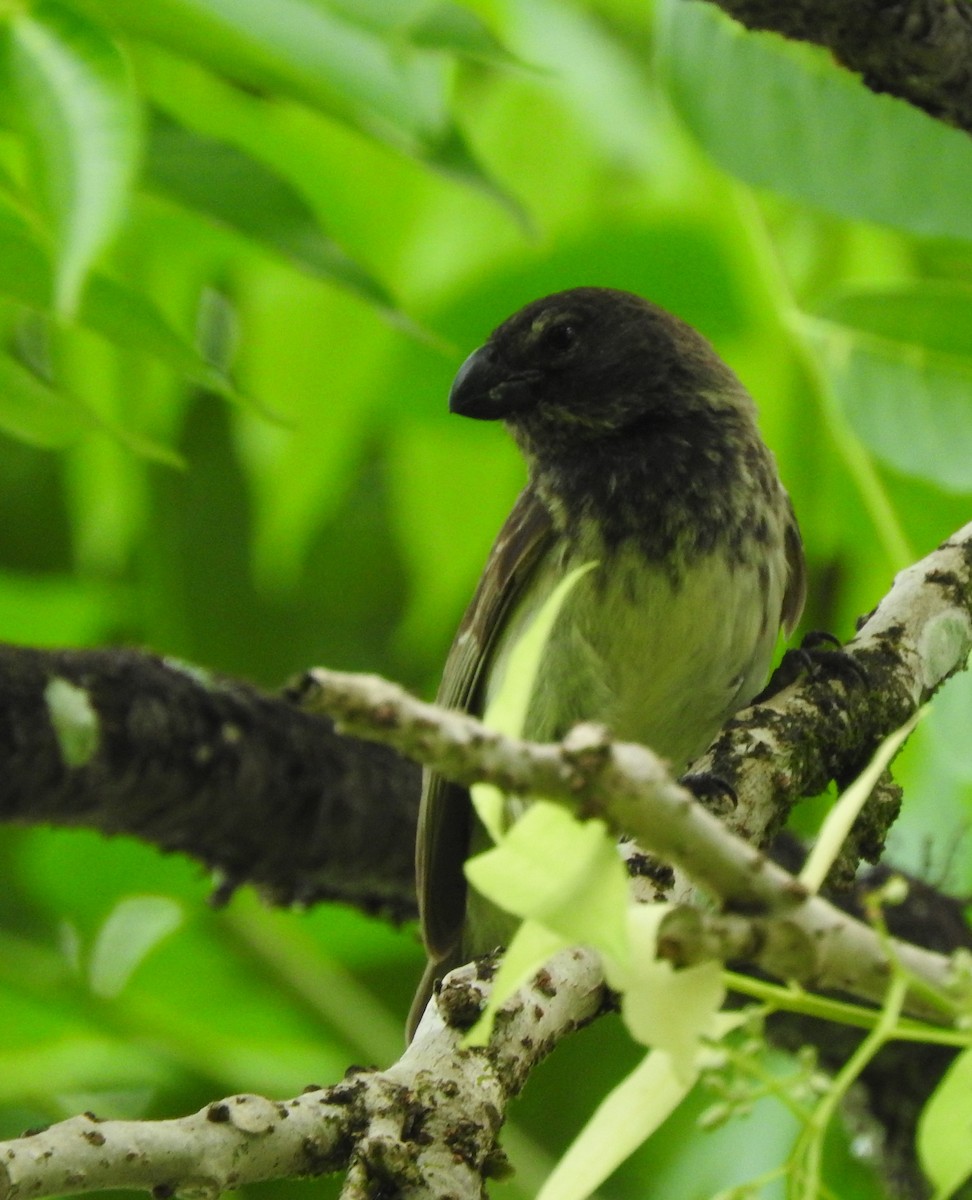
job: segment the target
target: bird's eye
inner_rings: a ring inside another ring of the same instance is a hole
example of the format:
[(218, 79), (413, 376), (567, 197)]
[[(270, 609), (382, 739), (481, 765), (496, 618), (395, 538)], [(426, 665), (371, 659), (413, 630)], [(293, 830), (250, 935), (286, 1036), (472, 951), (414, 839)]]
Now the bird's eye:
[(569, 322), (558, 322), (548, 326), (542, 332), (538, 340), (538, 346), (542, 351), (555, 356), (562, 355), (573, 347), (577, 336), (576, 326)]

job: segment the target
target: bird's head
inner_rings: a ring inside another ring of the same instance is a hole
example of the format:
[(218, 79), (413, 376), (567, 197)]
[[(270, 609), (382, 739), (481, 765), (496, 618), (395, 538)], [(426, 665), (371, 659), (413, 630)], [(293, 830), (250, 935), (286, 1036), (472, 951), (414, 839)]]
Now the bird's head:
[(527, 452), (568, 444), (574, 447), (619, 434), (646, 423), (685, 418), (722, 407), (734, 411), (751, 404), (741, 384), (702, 336), (681, 320), (634, 294), (614, 289), (586, 287), (556, 293), (530, 303), (500, 325), (460, 367), (449, 396), (450, 411), (476, 419), (503, 419)]

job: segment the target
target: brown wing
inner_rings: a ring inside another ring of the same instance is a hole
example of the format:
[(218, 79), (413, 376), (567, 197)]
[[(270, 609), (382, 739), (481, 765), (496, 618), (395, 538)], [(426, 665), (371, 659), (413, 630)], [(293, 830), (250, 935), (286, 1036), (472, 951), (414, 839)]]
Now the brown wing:
[(789, 637), (798, 623), (803, 611), (807, 590), (807, 574), (802, 539), (792, 505), (787, 497), (789, 520), (785, 533), (786, 564), (788, 573), (781, 614), (781, 624), (786, 636)]
[[(478, 713), (483, 673), (507, 616), (554, 536), (548, 512), (529, 485), (521, 494), (492, 547), (485, 569), (449, 652), (437, 698), (438, 705)], [(458, 945), (464, 920), (466, 886), (462, 868), (469, 849), (471, 810), (467, 788), (446, 782), (434, 772), (426, 772), (420, 809), (416, 853), (416, 867), (419, 907), (425, 943), (432, 960), (444, 960)]]

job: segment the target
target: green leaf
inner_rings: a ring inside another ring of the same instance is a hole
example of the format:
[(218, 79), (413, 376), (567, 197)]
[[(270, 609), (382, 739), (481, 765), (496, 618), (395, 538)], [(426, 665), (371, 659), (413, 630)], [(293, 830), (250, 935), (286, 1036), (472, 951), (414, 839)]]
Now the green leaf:
[(972, 1125), (972, 1050), (965, 1050), (951, 1065), (923, 1110), (918, 1122), (917, 1149), (923, 1170), (935, 1188), (934, 1200), (947, 1200), (972, 1174), (972, 1141), (967, 1134)]
[(719, 1010), (725, 998), (721, 961), (710, 960), (676, 970), (669, 961), (658, 958), (658, 930), (671, 909), (666, 904), (633, 904), (628, 906), (626, 914), (630, 952), (626, 962), (610, 958), (604, 960), (610, 985), (623, 992), (622, 1011), (625, 1023), (634, 1038), (643, 1044), (664, 1051), (672, 1060), (676, 1073), (690, 1080), (697, 1072), (703, 1039), (714, 1034)]
[(606, 1096), (540, 1191), (540, 1199), (584, 1200), (663, 1123), (689, 1092), (702, 1070), (714, 1057), (709, 1041), (719, 1041), (746, 1019), (745, 1013), (723, 1014), (719, 1011), (726, 993), (721, 962), (712, 960), (680, 969), (657, 957), (657, 931), (671, 910), (669, 905), (630, 904), (626, 910), (630, 952), (625, 963), (605, 957), (606, 976), (611, 987), (622, 991), (622, 1012), (629, 1031), (639, 1041), (654, 1048), (641, 1064)]
[(127, 62), (105, 32), (75, 11), (50, 0), (43, 0), (11, 20), (10, 66), (19, 113), (30, 143), (44, 205), (52, 223), (58, 255), (53, 302), (58, 312), (69, 316), (74, 311), (92, 263), (116, 232), (125, 213), (140, 145), (138, 111)]
[[(931, 710), (929, 705), (913, 713), (911, 718), (881, 742), (864, 768), (842, 793), (823, 821), (820, 831), (799, 874), (799, 880), (811, 893), (819, 891), (861, 811), (887, 767), (920, 721)], [(946, 661), (955, 639), (961, 639), (960, 646), (968, 643), (964, 623), (958, 622), (952, 626), (938, 622), (929, 638), (948, 639), (948, 644), (936, 642), (926, 648), (932, 660)]]
[(428, 0), (327, 0), (327, 6), (333, 12), (361, 27), (380, 34), (390, 41), (396, 38), (489, 61), (508, 61), (513, 58), (490, 29), (489, 21), (497, 21), (499, 14), (494, 10), (486, 14), (475, 12), (470, 4), (438, 3)]
[(149, 1083), (162, 1087), (175, 1085), (175, 1071), (169, 1062), (134, 1042), (80, 1031), (75, 1028), (66, 1029), (63, 1036), (20, 1048), (0, 1047), (0, 1102), (12, 1103), (37, 1094), (39, 1080), (47, 1093), (123, 1087), (130, 1082), (135, 1087)]
[(386, 37), (401, 30), (414, 21), (420, 18), (429, 7), (429, 0), (327, 0), (329, 8), (335, 13), (359, 26), (380, 33)]
[(94, 422), (106, 433), (139, 457), (179, 470), (185, 469), (186, 463), (182, 455), (168, 446), (148, 436), (117, 421), (97, 414), (93, 414)]
[[(954, 675), (946, 686), (937, 693), (930, 717), (926, 724), (934, 743), (933, 761), (936, 765), (936, 769), (952, 780), (963, 785), (972, 784), (972, 762), (965, 750), (965, 741), (968, 729), (972, 726), (972, 674), (967, 671)], [(928, 787), (927, 791), (933, 798), (936, 789)]]
[(668, 1055), (653, 1051), (604, 1098), (582, 1131), (568, 1149), (538, 1193), (537, 1200), (584, 1200), (662, 1124), (689, 1092), (693, 1081), (687, 1081), (677, 1074)]
[(946, 126), (900, 100), (871, 93), (852, 73), (838, 66), (826, 52), (770, 34), (751, 33), (707, 3), (665, 0), (659, 5), (659, 54), (668, 89), (681, 116), (714, 160), (731, 173), (753, 185), (767, 187), (844, 216), (883, 223), (918, 234), (972, 238), (972, 143), (965, 132)]
[(312, 276), (346, 287), (382, 308), (394, 310), (395, 302), (383, 285), (322, 232), (311, 208), (287, 181), (249, 155), (226, 142), (205, 138), (158, 113), (152, 123), (146, 167), (147, 185), (281, 255)]
[(814, 309), (815, 315), (898, 346), (902, 356), (919, 361), (927, 351), (972, 362), (972, 289), (960, 284), (937, 281), (921, 281), (910, 285), (878, 288), (850, 288), (833, 293)]
[(417, 152), (448, 123), (443, 74), (431, 57), (407, 52), (398, 39), (390, 42), (322, 5), (305, 0), (164, 0), (134, 6), (127, 0), (85, 0), (87, 8), (130, 32), (152, 40), (249, 86), (283, 93), (348, 122), (368, 134)]
[(473, 187), (502, 205), (527, 233), (534, 232), (530, 214), (514, 193), (501, 186), (497, 180), (483, 169), (461, 131), (454, 125), (449, 124), (442, 129), (439, 136), (430, 139), (426, 147), (426, 156), (432, 165), (442, 172), (469, 186)]
[(522, 922), (516, 930), (503, 956), (493, 982), (487, 1005), (465, 1039), (466, 1045), (483, 1046), (489, 1043), (497, 1013), (510, 997), (545, 965), (558, 952), (571, 944), (538, 922), (528, 919)]
[(121, 348), (154, 357), (187, 379), (216, 394), (238, 402), (244, 399), (228, 376), (207, 361), (193, 344), (177, 332), (166, 320), (147, 296), (116, 282), (110, 278), (96, 273), (91, 277), (78, 314), (80, 322)]
[(534, 801), (496, 847), (466, 861), (466, 876), (477, 890), (500, 907), (524, 919), (531, 918), (569, 943), (590, 945), (620, 964), (627, 961), (628, 945), (626, 914), (629, 883), (614, 840), (601, 820), (580, 821), (562, 806), (545, 801)]
[[(509, 654), (504, 674), (483, 715), (483, 723), (497, 731), (513, 737), (522, 737), (531, 699), (547, 642), (564, 603), (582, 577), (597, 566), (597, 562), (589, 562), (568, 572), (545, 601)], [(493, 840), (499, 842), (504, 832), (506, 802), (503, 794), (494, 784), (478, 783), (470, 790), (477, 813)]]
[(104, 644), (128, 618), (126, 589), (119, 584), (50, 573), (31, 575), (8, 571), (0, 573), (0, 626), (8, 643), (38, 646), (86, 646)]
[(304, 0), (161, 0), (135, 6), (128, 0), (80, 0), (89, 12), (139, 37), (153, 41), (255, 91), (288, 96), (347, 123), (364, 134), (427, 161), (432, 166), (490, 194), (517, 212), (515, 203), (479, 164), (455, 123), (447, 105), (450, 64), (437, 55), (409, 45), (395, 28), (386, 37), (365, 23), (350, 20), (338, 7)]
[(91, 429), (95, 423), (93, 416), (83, 407), (53, 387), (44, 382), (8, 354), (0, 353), (0, 429), (21, 441), (46, 449), (59, 449), (71, 444), (86, 430)]
[(409, 40), (415, 45), (448, 52), (494, 65), (523, 65), (503, 44), (479, 16), (457, 4), (438, 3), (421, 15), (408, 29)]
[[(916, 342), (893, 319), (906, 313), (905, 305), (884, 324), (876, 309), (859, 301), (854, 307), (854, 316), (860, 326), (866, 311), (873, 317), (874, 332), (811, 317), (796, 317), (795, 324), (819, 362), (836, 399), (858, 438), (879, 459), (905, 474), (924, 479), (941, 488), (959, 492), (972, 491), (972, 459), (966, 451), (972, 437), (972, 355), (944, 352)], [(942, 343), (950, 339), (947, 327), (943, 326)]]
[(19, 440), (44, 449), (62, 449), (72, 444), (84, 433), (99, 429), (107, 432), (138, 455), (174, 467), (184, 466), (183, 460), (176, 452), (138, 433), (99, 416), (78, 399), (45, 382), (16, 359), (0, 352), (0, 429)]
[[(155, 357), (182, 375), (218, 394), (236, 397), (234, 386), (224, 375), (209, 364), (188, 340), (180, 336), (146, 297), (95, 271), (90, 277), (77, 314), (77, 321), (120, 347)], [(52, 313), (51, 304), (53, 272), (44, 250), (22, 217), (0, 202), (0, 293), (41, 312)]]
[(523, 736), (529, 705), (548, 640), (565, 602), (583, 577), (599, 565), (596, 561), (590, 561), (570, 571), (560, 580), (510, 652), (505, 670), (499, 686), (491, 696), (482, 721), (491, 728), (514, 737)]
[(132, 896), (121, 900), (109, 915), (99, 931), (92, 950), (89, 967), (89, 984), (94, 994), (107, 998), (117, 997), (123, 990), (137, 967), (163, 940), (183, 923), (182, 907), (170, 898), (161, 896)]
[[(306, 265), (318, 278), (323, 267), (333, 282), (353, 289), (381, 308), (394, 326), (418, 334), (405, 314), (389, 311), (391, 296), (370, 270), (351, 257), (326, 234), (323, 215), (350, 202), (350, 224), (355, 226), (361, 214), (360, 186), (354, 186), (345, 198), (342, 178), (350, 176), (346, 162), (329, 139), (343, 140), (347, 152), (362, 153), (355, 141), (349, 148), (345, 134), (315, 114), (250, 93), (156, 47), (138, 58), (140, 77), (160, 116), (205, 142), (237, 151), (245, 166), (271, 179), (270, 193), (283, 192), (283, 215), (291, 214), (295, 228), (309, 231), (298, 239), (298, 247), (310, 261)], [(364, 153), (387, 166), (387, 156), (365, 148)], [(314, 154), (308, 154), (309, 139), (318, 147)], [(324, 242), (324, 255), (312, 242)], [(277, 233), (272, 222), (268, 234)], [(379, 250), (375, 261), (383, 261)]]

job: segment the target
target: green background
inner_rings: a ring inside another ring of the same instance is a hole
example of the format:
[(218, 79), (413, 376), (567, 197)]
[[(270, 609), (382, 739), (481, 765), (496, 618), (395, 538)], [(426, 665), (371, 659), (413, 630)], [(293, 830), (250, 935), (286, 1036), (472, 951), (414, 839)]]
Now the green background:
[[(848, 637), (902, 568), (968, 520), (972, 465), (972, 143), (898, 101), (869, 94), (822, 52), (742, 32), (713, 8), (687, 0), (482, 0), (464, 5), (405, 0), (185, 0), (66, 0), (0, 7), (0, 639), (39, 646), (139, 645), (274, 686), (311, 664), (383, 673), (428, 696), (487, 549), (523, 479), (523, 465), (501, 429), (448, 417), (444, 401), (457, 364), (505, 316), (548, 290), (588, 283), (632, 289), (673, 310), (705, 332), (752, 390), (803, 527), (812, 577), (805, 627)], [(414, 929), (395, 930), (336, 906), (305, 913), (269, 913), (249, 894), (213, 914), (199, 868), (137, 845), (76, 833), (5, 829), (0, 841), (0, 1136), (90, 1107), (103, 1116), (175, 1116), (237, 1089), (282, 1096), (338, 1078), (349, 1062), (392, 1062), (421, 956)], [(896, 862), (968, 892), (969, 685), (955, 680), (900, 760), (908, 804), (892, 839)], [(713, 1135), (693, 1132), (702, 1094), (603, 1187), (605, 1198), (706, 1197), (780, 1163), (795, 1133), (791, 1118), (770, 1100)], [(520, 1172), (496, 1196), (528, 1196), (601, 1096), (640, 1056), (611, 1019), (562, 1045), (513, 1108), (507, 1144)], [(832, 1138), (831, 1182), (843, 1200), (882, 1194), (841, 1134)], [(304, 1194), (321, 1183), (254, 1188), (262, 1195)]]

